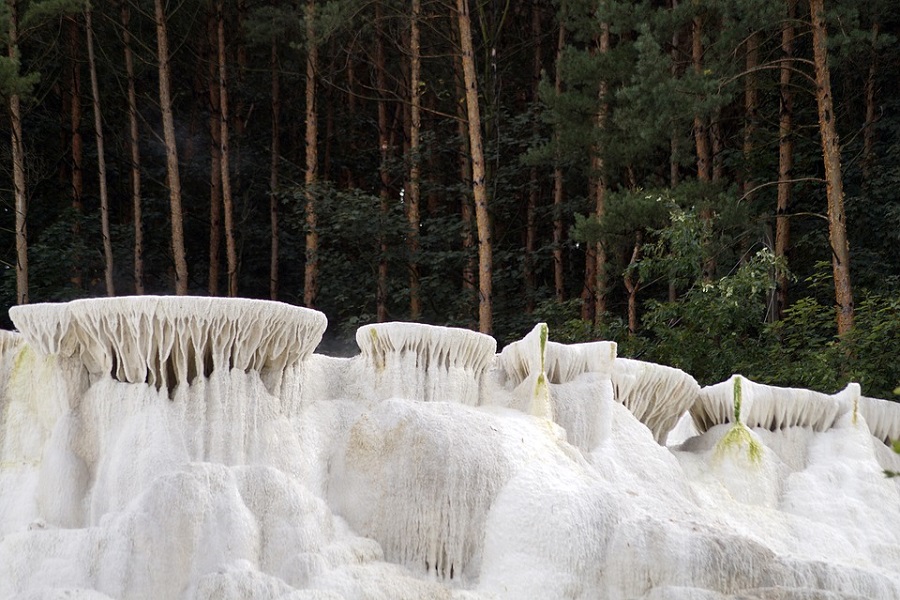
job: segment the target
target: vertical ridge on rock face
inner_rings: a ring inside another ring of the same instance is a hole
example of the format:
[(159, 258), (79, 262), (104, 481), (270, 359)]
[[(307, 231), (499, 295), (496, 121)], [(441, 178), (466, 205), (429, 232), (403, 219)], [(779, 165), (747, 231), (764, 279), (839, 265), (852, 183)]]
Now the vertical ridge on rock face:
[(411, 323), (390, 322), (363, 326), (356, 332), (356, 338), (363, 360), (374, 374), (374, 393), (380, 399), (396, 396), (415, 397), (424, 401), (451, 401), (471, 405), (478, 405), (481, 380), (496, 351), (496, 341), (490, 336), (468, 330)]

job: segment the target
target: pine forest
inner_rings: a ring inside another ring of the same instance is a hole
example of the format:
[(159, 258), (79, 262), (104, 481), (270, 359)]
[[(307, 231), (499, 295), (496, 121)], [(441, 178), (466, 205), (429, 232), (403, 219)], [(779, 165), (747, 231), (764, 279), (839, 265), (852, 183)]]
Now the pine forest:
[(0, 297), (4, 306), (108, 295), (183, 294), (267, 298), (322, 310), (330, 319), (324, 352), (345, 353), (359, 325), (384, 321), (412, 321), (476, 329), (504, 341), (518, 339), (542, 321), (558, 341), (615, 340), (621, 355), (676, 366), (708, 385), (738, 372), (758, 382), (831, 391), (858, 380), (865, 395), (896, 399), (900, 381), (900, 4), (895, 0), (111, 0), (2, 0), (0, 18), (4, 50), (0, 59)]

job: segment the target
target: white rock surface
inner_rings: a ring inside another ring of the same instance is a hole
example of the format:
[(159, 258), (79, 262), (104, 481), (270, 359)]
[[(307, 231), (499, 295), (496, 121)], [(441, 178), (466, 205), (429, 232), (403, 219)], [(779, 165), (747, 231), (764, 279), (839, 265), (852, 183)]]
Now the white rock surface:
[[(882, 442), (898, 431), (895, 405), (859, 397), (858, 388), (833, 397), (742, 382), (740, 419), (748, 434), (734, 437), (734, 379), (700, 392), (690, 376), (674, 369), (616, 358), (614, 344), (558, 345), (541, 326), (497, 356), (493, 339), (471, 332), (409, 324), (383, 324), (359, 330), (360, 356), (336, 359), (312, 353), (326, 323), (319, 313), (261, 301), (145, 298), (89, 301), (14, 309), (19, 333), (0, 333), (0, 598), (127, 598), (456, 599), (835, 600), (900, 598), (900, 487), (880, 471), (896, 457)], [(699, 395), (693, 421), (683, 415)]]

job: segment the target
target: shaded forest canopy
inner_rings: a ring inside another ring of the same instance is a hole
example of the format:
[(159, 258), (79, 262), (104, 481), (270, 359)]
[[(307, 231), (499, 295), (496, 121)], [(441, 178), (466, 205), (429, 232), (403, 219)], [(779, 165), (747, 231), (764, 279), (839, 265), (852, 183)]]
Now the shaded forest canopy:
[(891, 90), (900, 75), (900, 6), (894, 0), (661, 0), (636, 1), (370, 0), (106, 2), (90, 6), (78, 0), (6, 0), (0, 9), (0, 91), (5, 109), (0, 120), (2, 304), (141, 293), (245, 296), (311, 306), (328, 314), (330, 343), (349, 342), (358, 325), (385, 320), (411, 320), (491, 331), (501, 342), (518, 338), (544, 320), (558, 341), (616, 340), (621, 354), (683, 368), (707, 384), (739, 372), (759, 382), (834, 391), (852, 378), (868, 396), (890, 397), (900, 381), (900, 100)]

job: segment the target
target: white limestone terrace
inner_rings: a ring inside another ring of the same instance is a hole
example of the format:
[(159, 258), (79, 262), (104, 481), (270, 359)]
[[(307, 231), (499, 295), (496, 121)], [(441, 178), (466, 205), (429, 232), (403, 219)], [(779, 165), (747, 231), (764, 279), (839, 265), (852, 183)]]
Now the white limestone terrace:
[[(572, 382), (587, 374), (609, 378), (612, 384), (613, 398), (630, 410), (635, 417), (650, 429), (658, 443), (664, 444), (668, 433), (674, 428), (680, 418), (696, 401), (700, 388), (694, 378), (682, 371), (666, 366), (616, 357), (617, 347), (614, 342), (597, 342), (567, 345), (549, 341), (546, 324), (539, 324), (528, 336), (505, 347), (498, 357), (498, 363), (507, 385), (515, 388), (532, 379), (533, 394), (527, 399), (523, 394), (517, 409), (541, 416), (541, 396), (546, 393), (546, 403), (552, 407), (551, 412), (558, 417), (567, 408), (560, 405), (559, 391), (554, 387)], [(575, 424), (557, 421), (565, 427)]]
[(144, 383), (171, 390), (179, 383), (186, 383), (220, 369), (236, 369), (277, 376), (286, 368), (307, 358), (319, 343), (328, 321), (320, 312), (285, 304), (251, 299), (165, 296), (132, 296), (113, 298), (78, 300), (63, 304), (36, 304), (11, 307), (10, 316), (20, 333), (34, 349), (44, 354), (76, 358), (93, 375), (108, 374), (121, 382)]
[(694, 405), (700, 391), (700, 386), (692, 376), (676, 368), (631, 359), (617, 358), (614, 363), (611, 375), (616, 399), (630, 410), (635, 417), (650, 429), (658, 443), (665, 444), (669, 432), (675, 427), (682, 415)]
[[(100, 598), (212, 600), (252, 598), (494, 600), (592, 599), (691, 600), (898, 600), (900, 594), (900, 482), (884, 477), (883, 469), (900, 471), (899, 456), (871, 436), (891, 437), (898, 428), (895, 410), (852, 389), (839, 398), (755, 385), (739, 377), (701, 392), (692, 377), (676, 369), (615, 357), (614, 343), (556, 345), (543, 323), (498, 356), (493, 338), (469, 331), (402, 323), (378, 324), (359, 330), (360, 353), (348, 359), (311, 354), (325, 324), (322, 315), (274, 303), (217, 299), (139, 299), (96, 300), (14, 310), (23, 334), (0, 332), (0, 598)], [(662, 446), (669, 420), (698, 397), (710, 428), (701, 434), (686, 419), (672, 435), (685, 443)], [(284, 382), (272, 389), (263, 372), (284, 369)]]
[(900, 439), (900, 403), (880, 399), (861, 396), (859, 400), (858, 409), (866, 421), (873, 436), (889, 445), (894, 440)]
[(734, 378), (741, 377), (742, 396), (739, 411), (739, 420), (751, 428), (765, 428), (773, 431), (801, 426), (820, 432), (832, 428), (843, 415), (856, 411), (860, 398), (859, 384), (852, 383), (840, 392), (830, 395), (805, 389), (779, 387), (759, 384), (738, 375), (726, 381), (703, 388), (691, 410), (694, 423), (700, 432), (704, 432), (719, 424), (733, 423), (735, 419)]
[(356, 340), (361, 352), (362, 361), (369, 370), (374, 371), (374, 393), (378, 400), (396, 396), (417, 398), (425, 402), (450, 401), (477, 406), (479, 401), (480, 383), (496, 352), (496, 341), (493, 337), (465, 329), (435, 326), (417, 323), (390, 322), (363, 326), (357, 330)]

